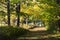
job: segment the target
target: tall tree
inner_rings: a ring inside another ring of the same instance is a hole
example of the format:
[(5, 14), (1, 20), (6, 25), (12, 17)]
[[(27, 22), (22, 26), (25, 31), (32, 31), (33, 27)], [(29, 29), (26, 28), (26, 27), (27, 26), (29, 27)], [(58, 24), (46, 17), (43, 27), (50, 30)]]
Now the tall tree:
[(7, 0), (7, 7), (8, 19), (8, 26), (10, 26), (10, 0)]
[(20, 14), (19, 16), (20, 10), (20, 1), (15, 5), (18, 7), (16, 7), (17, 19), (17, 25), (19, 28), (20, 18)]

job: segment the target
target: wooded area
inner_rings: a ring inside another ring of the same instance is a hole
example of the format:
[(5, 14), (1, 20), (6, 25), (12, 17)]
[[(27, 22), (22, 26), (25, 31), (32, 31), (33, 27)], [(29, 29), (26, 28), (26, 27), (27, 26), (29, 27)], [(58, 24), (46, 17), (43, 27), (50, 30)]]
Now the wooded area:
[[(30, 31), (32, 29), (36, 30), (37, 29), (40, 30), (40, 29), (44, 29), (44, 31), (48, 31), (49, 33), (60, 33), (60, 0), (0, 0), (0, 27), (3, 27), (4, 28), (4, 27), (7, 27), (8, 30), (8, 27), (10, 28), (11, 26), (13, 31), (11, 32), (21, 30), (19, 28), (23, 28), (23, 30), (29, 30)], [(13, 29), (16, 27), (17, 27), (17, 30), (16, 29), (14, 30)], [(21, 31), (17, 32), (17, 35)], [(38, 29), (39, 27), (40, 29)], [(37, 28), (35, 29), (35, 28)], [(42, 32), (42, 33), (44, 33)], [(6, 29), (5, 30), (6, 30)], [(40, 33), (40, 32), (39, 32)], [(47, 33), (47, 32), (46, 32)], [(9, 35), (9, 34), (8, 35)], [(40, 34), (39, 35), (40, 35)]]

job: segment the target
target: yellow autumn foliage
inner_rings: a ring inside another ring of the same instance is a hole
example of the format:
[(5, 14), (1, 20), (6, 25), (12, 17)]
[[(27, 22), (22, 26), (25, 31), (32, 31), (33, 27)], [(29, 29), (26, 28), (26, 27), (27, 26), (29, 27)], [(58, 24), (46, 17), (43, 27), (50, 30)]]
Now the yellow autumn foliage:
[(48, 8), (54, 8), (54, 7), (49, 5)]
[(39, 5), (34, 5), (33, 9), (35, 10), (39, 10), (41, 8), (37, 6)]
[(47, 8), (48, 6), (48, 4), (42, 4), (44, 3), (40, 4), (40, 6), (44, 7), (42, 8)]
[(20, 16), (20, 21), (21, 23), (24, 19), (24, 17), (22, 16)]

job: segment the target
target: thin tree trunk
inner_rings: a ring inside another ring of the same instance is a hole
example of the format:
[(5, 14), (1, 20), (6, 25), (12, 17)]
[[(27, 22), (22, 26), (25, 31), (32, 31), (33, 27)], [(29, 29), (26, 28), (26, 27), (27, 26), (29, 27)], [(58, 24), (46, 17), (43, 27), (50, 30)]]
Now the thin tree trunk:
[(8, 19), (8, 26), (10, 26), (10, 0), (8, 0), (7, 3), (7, 7)]
[(28, 23), (28, 18), (26, 18), (26, 26)]
[(17, 25), (19, 28), (20, 19), (20, 15), (19, 17), (20, 13), (20, 2), (19, 2), (15, 5), (18, 7), (16, 7), (17, 19)]

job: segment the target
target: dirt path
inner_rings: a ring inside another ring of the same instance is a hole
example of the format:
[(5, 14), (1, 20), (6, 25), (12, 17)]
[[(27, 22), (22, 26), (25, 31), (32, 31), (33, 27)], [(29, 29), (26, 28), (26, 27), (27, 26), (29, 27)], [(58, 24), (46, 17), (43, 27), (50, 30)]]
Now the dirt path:
[(44, 27), (35, 27), (37, 28), (29, 29), (29, 31), (44, 31), (48, 30)]
[(52, 34), (47, 32), (46, 28), (44, 27), (36, 27), (38, 28), (29, 29), (30, 32), (26, 32), (28, 33), (25, 35), (23, 35), (17, 39), (22, 39), (26, 40), (24, 39), (31, 40), (33, 39), (38, 40), (36, 39), (43, 40), (60, 40), (60, 33), (54, 34), (53, 32)]

